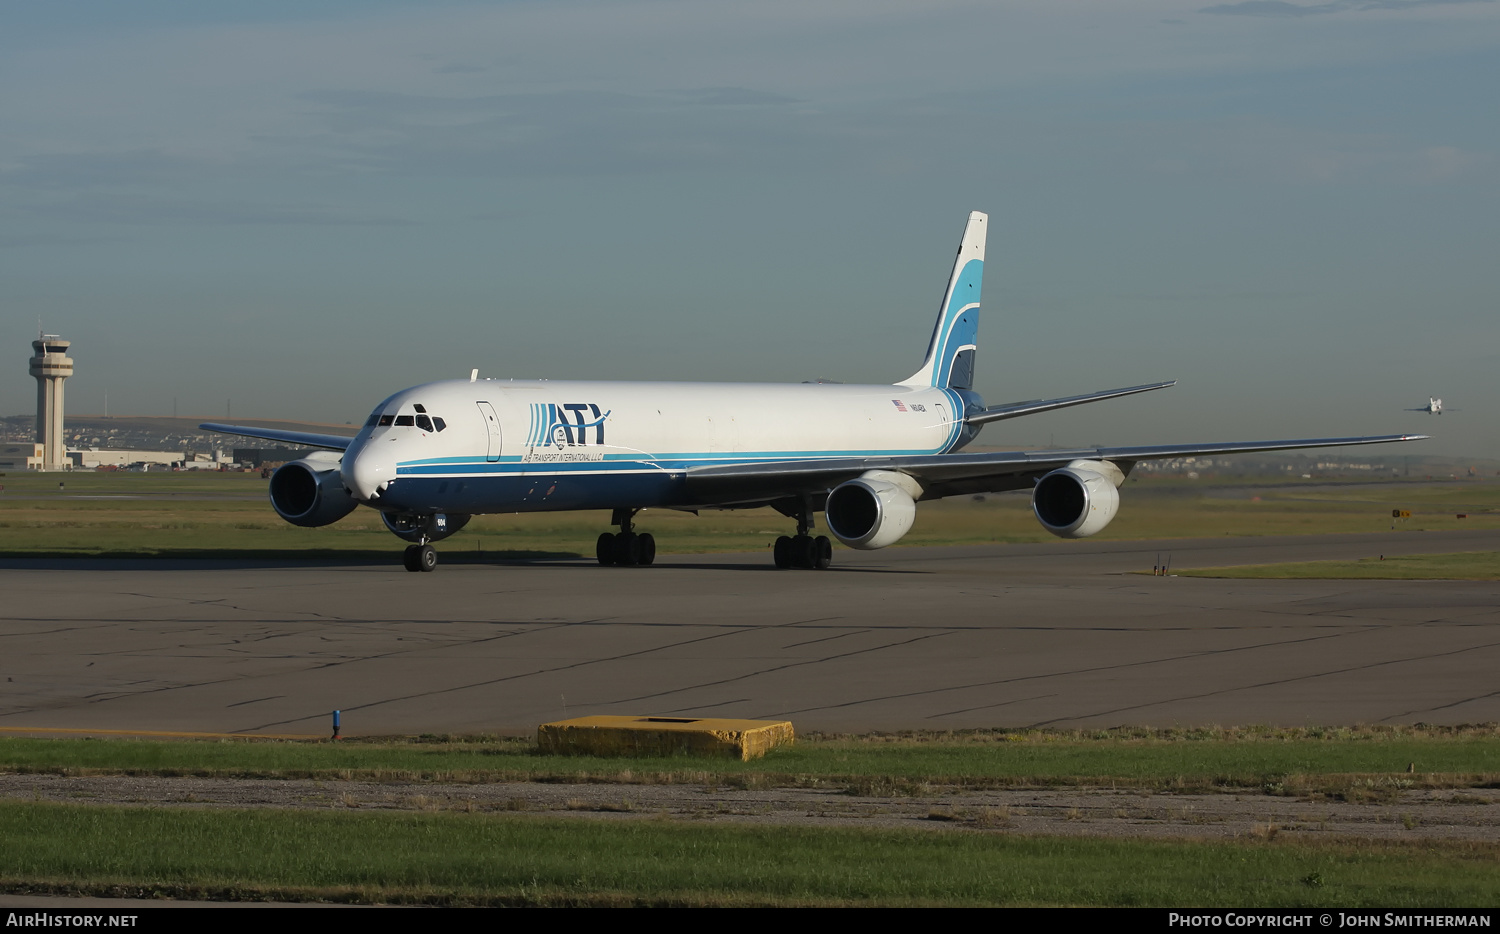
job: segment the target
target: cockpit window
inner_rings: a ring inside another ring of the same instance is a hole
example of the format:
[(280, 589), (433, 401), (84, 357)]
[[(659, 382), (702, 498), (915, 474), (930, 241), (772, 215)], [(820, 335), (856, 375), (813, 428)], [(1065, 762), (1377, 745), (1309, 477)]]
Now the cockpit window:
[(413, 404), (412, 408), (419, 414), (413, 415), (380, 414), (379, 410), (372, 414), (366, 424), (372, 427), (417, 427), (426, 432), (440, 432), (446, 429), (446, 422), (441, 418), (427, 414), (425, 406), (420, 404)]

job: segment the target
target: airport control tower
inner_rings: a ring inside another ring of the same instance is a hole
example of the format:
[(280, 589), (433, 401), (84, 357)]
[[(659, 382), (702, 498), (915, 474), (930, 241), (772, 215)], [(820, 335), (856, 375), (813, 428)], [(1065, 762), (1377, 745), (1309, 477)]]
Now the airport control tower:
[(71, 343), (54, 335), (42, 333), (33, 343), (34, 354), (30, 361), (30, 374), (37, 379), (37, 405), (36, 442), (44, 446), (42, 470), (61, 470), (68, 465), (63, 427), (64, 417), (64, 380), (73, 374), (73, 360), (66, 355)]

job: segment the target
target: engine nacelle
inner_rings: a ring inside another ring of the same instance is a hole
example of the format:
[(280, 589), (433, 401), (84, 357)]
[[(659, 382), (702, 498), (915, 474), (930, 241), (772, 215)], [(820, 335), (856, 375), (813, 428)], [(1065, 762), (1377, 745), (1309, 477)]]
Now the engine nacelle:
[(306, 527), (317, 527), (331, 524), (349, 514), (359, 504), (345, 490), (340, 472), (341, 453), (319, 451), (281, 466), (272, 474), (269, 485), (269, 495), (272, 506), (281, 518), (295, 525)]
[(382, 512), (382, 519), (388, 530), (403, 540), (414, 543), (420, 543), (425, 533), (427, 543), (436, 542), (453, 535), (464, 527), (471, 518), (469, 514), (401, 514)]
[(825, 504), (825, 516), (829, 531), (845, 545), (859, 550), (873, 550), (892, 545), (909, 531), (915, 518), (915, 498), (921, 495), (921, 488), (910, 476), (886, 471), (870, 471), (856, 479), (845, 482), (831, 491)]
[(1083, 538), (1097, 533), (1107, 526), (1117, 513), (1119, 504), (1118, 486), (1124, 481), (1124, 474), (1118, 467), (1107, 461), (1080, 460), (1046, 474), (1034, 487), (1032, 499), (1034, 513), (1042, 526), (1055, 535), (1066, 538)]

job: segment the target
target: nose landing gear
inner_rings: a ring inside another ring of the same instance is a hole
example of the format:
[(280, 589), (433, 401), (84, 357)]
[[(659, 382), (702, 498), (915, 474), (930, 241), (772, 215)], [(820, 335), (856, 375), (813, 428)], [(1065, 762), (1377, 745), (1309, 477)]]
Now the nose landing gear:
[(650, 566), (654, 561), (656, 550), (654, 538), (650, 533), (634, 533), (632, 517), (640, 510), (632, 509), (614, 509), (611, 522), (620, 526), (620, 533), (602, 533), (596, 543), (596, 557), (601, 566)]
[(388, 530), (403, 540), (412, 543), (405, 551), (403, 557), (403, 566), (410, 572), (432, 572), (439, 561), (431, 543), (451, 536), (463, 528), (471, 517), (467, 514), (427, 514), (382, 512), (381, 517)]
[(432, 572), (437, 565), (437, 554), (435, 550), (430, 544), (423, 543), (408, 546), (405, 550), (403, 557), (403, 565), (408, 572)]

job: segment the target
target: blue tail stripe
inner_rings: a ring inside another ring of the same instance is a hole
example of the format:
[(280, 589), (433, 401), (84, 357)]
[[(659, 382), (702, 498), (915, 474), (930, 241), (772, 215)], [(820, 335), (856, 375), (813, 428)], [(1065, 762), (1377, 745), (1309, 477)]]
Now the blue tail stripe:
[(980, 297), (982, 286), (983, 261), (971, 260), (965, 265), (956, 282), (936, 338), (932, 386), (946, 388), (949, 384), (954, 358), (961, 346), (977, 344)]

